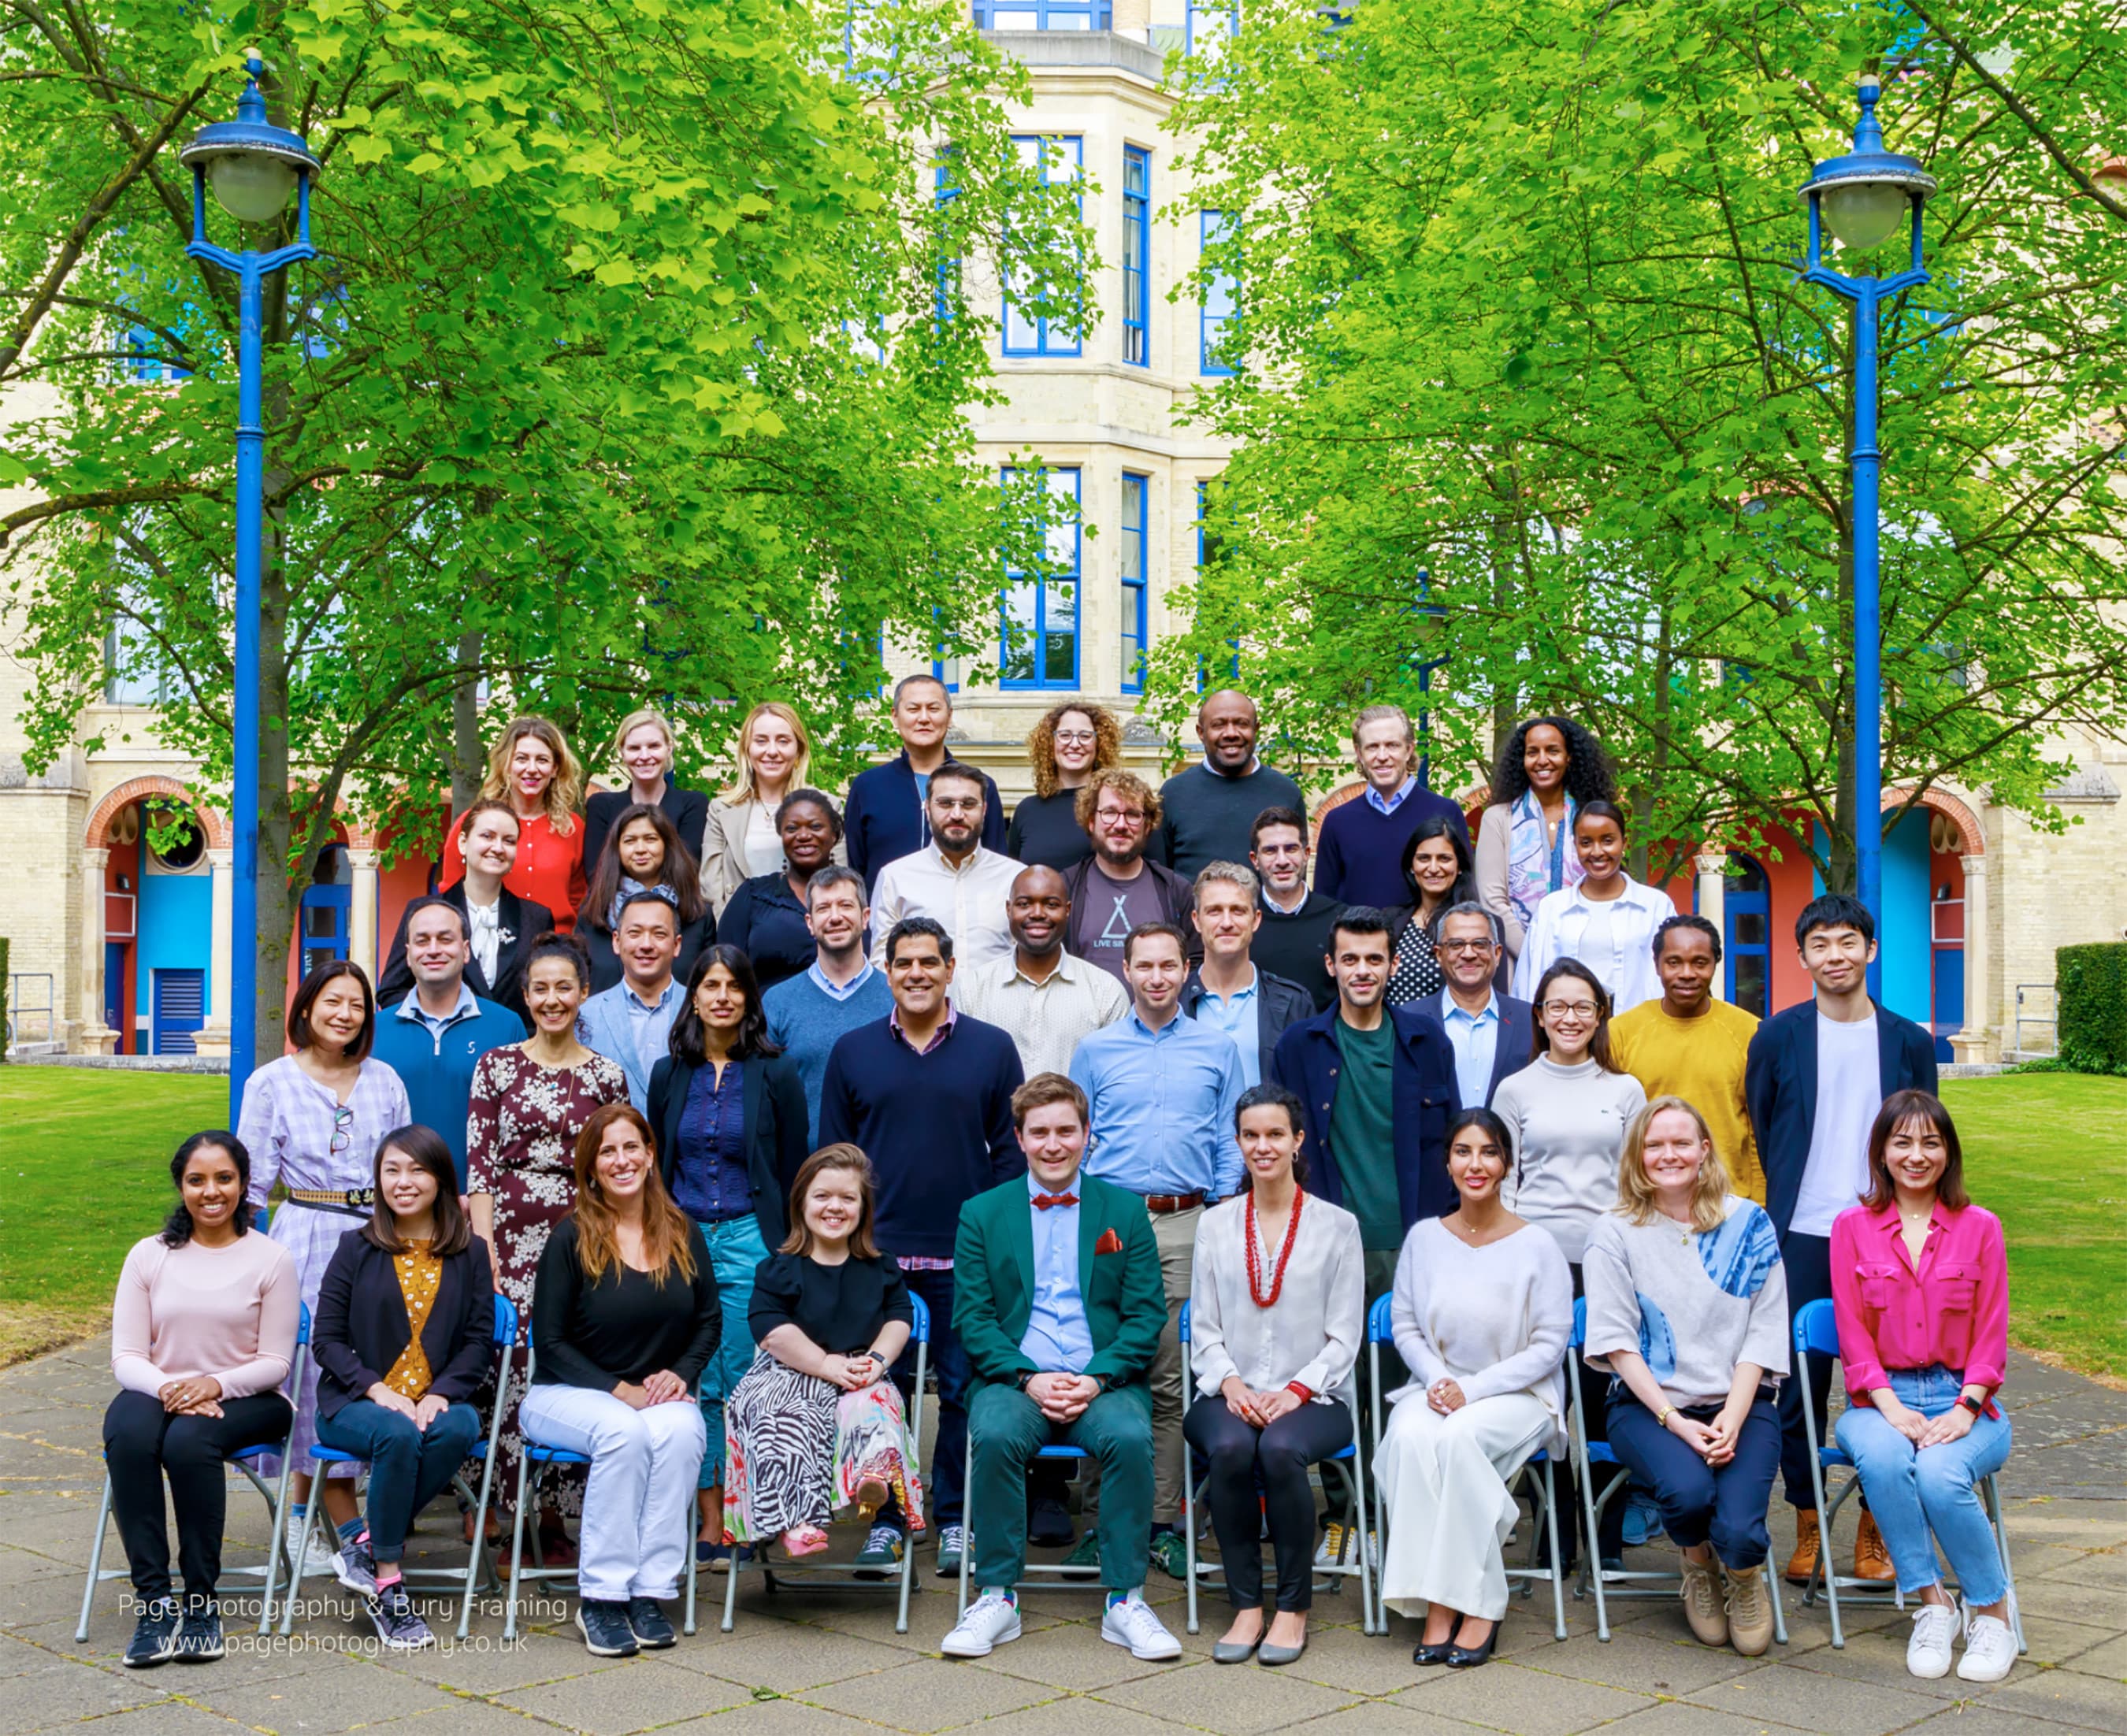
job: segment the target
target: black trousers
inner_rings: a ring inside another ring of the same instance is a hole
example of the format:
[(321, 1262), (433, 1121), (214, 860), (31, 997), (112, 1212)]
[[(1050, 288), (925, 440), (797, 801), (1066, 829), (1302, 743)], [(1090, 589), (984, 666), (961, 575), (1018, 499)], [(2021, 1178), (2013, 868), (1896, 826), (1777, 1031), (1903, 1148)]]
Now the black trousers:
[(143, 1601), (159, 1600), (172, 1589), (163, 1483), (167, 1475), (178, 1524), (179, 1561), (187, 1596), (211, 1598), (219, 1579), (226, 1501), (225, 1454), (234, 1450), (283, 1439), (293, 1417), (288, 1401), (277, 1391), (220, 1400), (223, 1416), (172, 1415), (155, 1394), (127, 1390), (116, 1394), (106, 1412), (103, 1436), (114, 1509), (135, 1592)]
[[(1780, 1384), (1779, 1399), (1779, 1418), (1781, 1431), (1780, 1464), (1787, 1502), (1797, 1510), (1814, 1511), (1817, 1506), (1798, 1381), (1791, 1378)], [(1810, 1302), (1831, 1298), (1828, 1238), (1790, 1232), (1781, 1238), (1781, 1256), (1786, 1279), (1790, 1330), (1794, 1314)], [(1820, 1439), (1827, 1442), (1830, 1432), (1828, 1404), (1833, 1364), (1830, 1357), (1809, 1357), (1809, 1393), (1820, 1428)]]
[(1260, 1431), (1232, 1413), (1221, 1395), (1196, 1398), (1185, 1417), (1184, 1436), (1208, 1471), (1208, 1499), (1231, 1603), (1237, 1608), (1260, 1608), (1262, 1592), (1260, 1537), (1262, 1517), (1267, 1516), (1277, 1571), (1277, 1608), (1281, 1611), (1305, 1611), (1311, 1606), (1315, 1511), (1309, 1469), (1352, 1444), (1353, 1417), (1342, 1402), (1304, 1403)]

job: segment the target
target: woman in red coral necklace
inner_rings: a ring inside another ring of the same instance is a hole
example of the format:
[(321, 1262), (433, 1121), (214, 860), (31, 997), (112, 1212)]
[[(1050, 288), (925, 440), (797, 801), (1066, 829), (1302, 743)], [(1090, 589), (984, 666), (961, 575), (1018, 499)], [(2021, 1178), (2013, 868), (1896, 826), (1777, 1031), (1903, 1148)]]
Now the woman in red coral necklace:
[[(1240, 1097), (1235, 1127), (1250, 1185), (1205, 1213), (1197, 1227), (1191, 1302), (1191, 1365), (1197, 1393), (1184, 1422), (1188, 1446), (1209, 1464), (1209, 1500), (1235, 1618), (1213, 1651), (1217, 1663), (1289, 1663), (1304, 1650), (1312, 1587), (1316, 1511), (1307, 1470), (1352, 1443), (1356, 1412), (1355, 1365), (1364, 1336), (1363, 1256), (1358, 1220), (1348, 1210), (1305, 1193), (1300, 1100), (1281, 1086), (1262, 1084)], [(1259, 1528), (1267, 1516), (1277, 1565), (1276, 1611), (1265, 1624)]]

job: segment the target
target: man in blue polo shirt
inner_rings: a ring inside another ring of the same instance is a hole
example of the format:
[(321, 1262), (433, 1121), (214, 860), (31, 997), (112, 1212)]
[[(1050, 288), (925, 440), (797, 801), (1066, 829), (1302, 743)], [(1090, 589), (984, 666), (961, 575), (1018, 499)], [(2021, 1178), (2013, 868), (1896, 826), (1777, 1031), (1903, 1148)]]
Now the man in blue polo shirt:
[(523, 1018), (499, 1004), (476, 996), (464, 980), (471, 951), (463, 913), (443, 896), (428, 896), (413, 901), (405, 916), (405, 962), (416, 985), (398, 1007), (378, 1018), (372, 1053), (397, 1072), (406, 1090), (414, 1121), (440, 1133), (451, 1149), (462, 1194), (467, 1181), (467, 1123), (471, 1083), (480, 1057), (493, 1048), (523, 1040), (528, 1035)]

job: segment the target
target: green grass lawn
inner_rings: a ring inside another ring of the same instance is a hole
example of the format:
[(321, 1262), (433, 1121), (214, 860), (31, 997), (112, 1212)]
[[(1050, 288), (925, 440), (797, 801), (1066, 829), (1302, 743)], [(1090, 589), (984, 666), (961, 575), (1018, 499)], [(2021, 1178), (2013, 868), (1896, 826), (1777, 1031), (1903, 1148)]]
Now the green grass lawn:
[[(69, 1068), (0, 1067), (0, 1365), (97, 1328), (107, 1317), (111, 1286), (126, 1249), (161, 1223), (171, 1199), (166, 1161), (184, 1136), (226, 1120), (226, 1082), (219, 1077)], [(2001, 1216), (2008, 1234), (2015, 1341), (2085, 1371), (2127, 1379), (2127, 1080), (2039, 1074), (1948, 1082), (1944, 1094), (1959, 1122), (1973, 1194)]]

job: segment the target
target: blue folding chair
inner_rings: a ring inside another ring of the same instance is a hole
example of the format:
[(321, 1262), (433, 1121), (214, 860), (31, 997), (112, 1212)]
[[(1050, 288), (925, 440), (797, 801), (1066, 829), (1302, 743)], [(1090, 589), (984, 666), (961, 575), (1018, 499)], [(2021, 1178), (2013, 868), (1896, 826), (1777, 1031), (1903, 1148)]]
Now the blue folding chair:
[[(1193, 1464), (1193, 1453), (1185, 1433), (1183, 1442), (1184, 1537), (1187, 1569), (1187, 1630), (1191, 1634), (1199, 1632), (1198, 1579), (1201, 1570), (1206, 1577), (1222, 1571), (1214, 1563), (1200, 1569), (1196, 1549), (1198, 1530), (1196, 1496), (1198, 1483)], [(1359, 1558), (1357, 1568), (1340, 1561), (1315, 1567), (1316, 1588), (1338, 1594), (1345, 1578), (1357, 1573), (1362, 1582), (1362, 1632), (1370, 1634), (1386, 1630), (1385, 1617), (1377, 1630), (1372, 1554), (1362, 1535), (1357, 1553)], [(1357, 1418), (1353, 1417), (1354, 1440), (1321, 1463), (1324, 1471), (1333, 1469), (1343, 1481), (1355, 1522), (1353, 1529), (1362, 1534), (1367, 1504), (1364, 1460), (1357, 1450)], [(1191, 1305), (1185, 1300), (1180, 1311), (1179, 1327), (1185, 1407), (1196, 1398), (1191, 1349)]]
[[(1532, 1530), (1528, 1563), (1521, 1567), (1503, 1564), (1505, 1578), (1519, 1583), (1522, 1597), (1532, 1596), (1535, 1581), (1547, 1581), (1552, 1588), (1555, 1640), (1567, 1639), (1564, 1599), (1565, 1573), (1561, 1563), (1553, 1463), (1547, 1450), (1540, 1449), (1522, 1464), (1509, 1487), (1510, 1494), (1518, 1491), (1529, 1502)], [(1380, 1346), (1393, 1342), (1393, 1295), (1385, 1294), (1376, 1299), (1367, 1316), (1373, 1451), (1377, 1459), (1384, 1434)], [(1376, 1526), (1385, 1557), (1388, 1533), (1385, 1492), (1377, 1473), (1375, 1482)], [(1549, 1542), (1548, 1566), (1538, 1566), (1539, 1544), (1533, 1528), (1541, 1522)], [(1388, 1633), (1387, 1614), (1377, 1595), (1380, 1634)]]
[[(552, 1580), (575, 1582), (577, 1572), (576, 1566), (526, 1568), (522, 1565), (523, 1533), (539, 1473), (552, 1467), (590, 1466), (590, 1456), (535, 1441), (523, 1425), (520, 1412), (519, 1426), (525, 1448), (519, 1459), (516, 1504), (513, 1516), (510, 1571), (504, 1634), (506, 1641), (515, 1639), (519, 1587), (523, 1580)], [(698, 1569), (694, 1546), (696, 1525), (693, 1504), (687, 1508), (684, 1552), (684, 1633), (695, 1633)], [(529, 1390), (537, 1368), (533, 1322), (526, 1322), (523, 1388)], [(508, 1355), (505, 1350), (504, 1366), (498, 1382), (496, 1420), (508, 1407)], [(699, 1380), (692, 1401), (699, 1405)]]
[[(1573, 1446), (1576, 1459), (1588, 1546), (1583, 1550), (1577, 1597), (1592, 1585), (1600, 1641), (1609, 1641), (1606, 1596), (1630, 1599), (1668, 1599), (1679, 1595), (1682, 1582), (1681, 1572), (1604, 1568), (1595, 1544), (1601, 1513), (1610, 1500), (1622, 1493), (1631, 1480), (1631, 1472), (1619, 1462), (1608, 1444), (1588, 1440), (1575, 1380), (1568, 1378), (1569, 1393), (1575, 1396), (1571, 1415)], [(1769, 1559), (1762, 1568), (1771, 1601), (1776, 1641), (1784, 1645), (1789, 1642), (1778, 1578)], [(1586, 1303), (1584, 1297), (1575, 1301), (1573, 1332), (1569, 1346), (1569, 1369), (1578, 1361), (1585, 1342)], [(1595, 1489), (1591, 1468), (1599, 1464), (1613, 1471), (1600, 1491)]]
[[(282, 1531), (291, 1465), (288, 1436), (277, 1440), (242, 1447), (225, 1455), (227, 1462), (240, 1470), (267, 1504), (271, 1526), (267, 1559), (263, 1565), (223, 1569), (224, 1582), (232, 1576), (263, 1580), (258, 1633), (269, 1634), (282, 1549)], [(95, 1591), (101, 1582), (130, 1578), (130, 1569), (102, 1569), (101, 1564), (105, 1536), (112, 1505), (112, 1485), (107, 1470), (75, 1639), (78, 1644), (88, 1640)], [(310, 1334), (310, 1317), (307, 1305), (300, 1305), (298, 1336), (290, 1377), (290, 1390), (300, 1390)], [(254, 1466), (256, 1459), (277, 1454), (282, 1460), (277, 1485), (270, 1489)], [(259, 1208), (254, 1219), (259, 1233), (263, 1233), (266, 1213)], [(216, 1585), (217, 1596), (224, 1594), (224, 1585)]]
[[(461, 1640), (467, 1637), (473, 1600), (477, 1591), (500, 1587), (485, 1530), (509, 1361), (518, 1331), (518, 1311), (507, 1296), (498, 1290), (494, 1295), (492, 1341), (502, 1354), (496, 1403), (486, 1440), (475, 1441), (469, 1456), (483, 1465), (478, 1500), (466, 1484), (462, 1469), (453, 1473), (452, 1487), (462, 1499), (473, 1504), (475, 1539), (465, 1568), (423, 1568), (403, 1570), (409, 1589), (463, 1586), (457, 1635)], [(333, 1542), (322, 1499), (310, 1503), (301, 1547), (297, 1550), (280, 1632), (285, 1636), (291, 1633), (310, 1537), (315, 1534), (328, 1543)], [(318, 1443), (309, 1455), (315, 1467), (346, 1463), (367, 1467), (367, 1461), (355, 1455)]]
[[(769, 1563), (765, 1554), (770, 1539), (760, 1538), (753, 1544), (751, 1562), (742, 1562), (736, 1547), (732, 1554), (721, 1630), (728, 1634), (734, 1627), (738, 1584), (741, 1571), (761, 1570), (765, 1590), (772, 1595), (782, 1590), (883, 1589), (883, 1582), (842, 1563)], [(930, 1310), (922, 1298), (912, 1293), (912, 1316), (910, 1336), (917, 1351), (907, 1421), (911, 1436), (920, 1441), (931, 1327)], [(907, 1632), (910, 1596), (914, 1585), (914, 1548), (905, 1536), (898, 1578), (898, 1634)]]
[[(1843, 1648), (1845, 1643), (1840, 1614), (1841, 1596), (1859, 1606), (1906, 1606), (1902, 1592), (1881, 1591), (1874, 1582), (1826, 1573), (1833, 1524), (1841, 1506), (1862, 1486), (1853, 1459), (1833, 1440), (1823, 1444), (1808, 1379), (1807, 1359), (1812, 1354), (1829, 1357), (1837, 1369), (1840, 1353), (1835, 1305), (1826, 1298), (1809, 1303), (1796, 1312), (1793, 1323), (1797, 1378), (1801, 1383), (1806, 1436), (1810, 1453), (1812, 1483), (1821, 1520), (1817, 1559), (1803, 1594), (1804, 1605), (1814, 1605), (1820, 1581), (1826, 1589), (1834, 1648)], [(2008, 1594), (2009, 1613), (2020, 1655), (2028, 1650), (2015, 1587), (1996, 1477), (1989, 1473), (1978, 1485), (1994, 1533)], [(1827, 1470), (1843, 1469), (1851, 1473), (1839, 1482), (1827, 1506)]]

